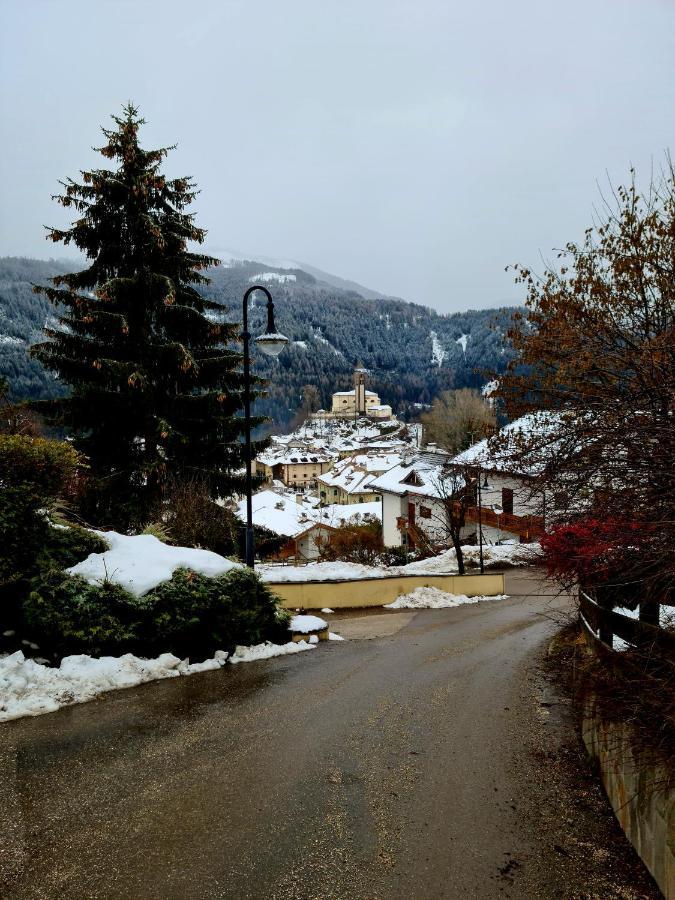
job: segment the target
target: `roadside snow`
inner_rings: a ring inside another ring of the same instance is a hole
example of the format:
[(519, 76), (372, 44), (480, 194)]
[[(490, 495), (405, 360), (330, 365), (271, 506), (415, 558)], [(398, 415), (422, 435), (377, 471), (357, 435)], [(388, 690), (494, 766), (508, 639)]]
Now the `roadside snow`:
[(110, 549), (102, 553), (90, 554), (85, 560), (66, 570), (70, 574), (83, 576), (89, 583), (99, 583), (107, 580), (118, 584), (136, 596), (140, 596), (163, 582), (170, 580), (175, 570), (179, 568), (188, 568), (200, 574), (211, 577), (221, 575), (234, 568), (241, 568), (240, 564), (207, 550), (170, 546), (151, 535), (128, 536), (112, 531), (96, 531), (109, 544)]
[(334, 612), (334, 610), (330, 608), (326, 607), (327, 608), (322, 608), (320, 611), (324, 614), (333, 614)]
[[(314, 649), (314, 645), (303, 640), (279, 645), (268, 642), (251, 646), (238, 646), (231, 657), (224, 651), (217, 651), (213, 658), (192, 664), (167, 652), (154, 659), (142, 659), (131, 654), (115, 657), (94, 658), (86, 655), (74, 655), (63, 658), (59, 667), (51, 667), (26, 658), (21, 650), (0, 659), (0, 722), (53, 712), (65, 706), (86, 702), (106, 692), (135, 686), (151, 681), (196, 674), (219, 669), (229, 663), (237, 664), (267, 659)], [(331, 640), (342, 640), (339, 636), (331, 635)]]
[(469, 597), (465, 595), (455, 595), (445, 592), (433, 587), (420, 587), (408, 594), (400, 596), (393, 602), (383, 607), (389, 609), (439, 609), (448, 608), (490, 600), (506, 599), (508, 595), (484, 596)]
[(257, 645), (249, 646), (238, 646), (233, 654), (228, 661), (233, 664), (263, 660), (282, 655), (289, 655), (307, 650), (314, 649), (314, 645), (304, 641), (292, 642), (292, 641), (282, 645), (276, 645), (268, 641)]
[[(181, 659), (169, 653), (163, 654), (156, 659), (146, 660), (127, 654), (121, 657), (104, 657), (97, 659), (84, 655), (66, 656), (58, 668), (49, 667), (25, 658), (22, 650), (0, 659), (0, 721), (52, 712), (63, 706), (87, 701), (104, 692), (134, 686), (149, 681), (180, 676)], [(186, 667), (185, 674), (191, 674)], [(224, 658), (218, 665), (224, 664)]]
[(319, 617), (312, 615), (295, 615), (291, 620), (288, 627), (291, 632), (297, 632), (305, 634), (310, 632), (323, 630), (328, 627), (328, 623)]

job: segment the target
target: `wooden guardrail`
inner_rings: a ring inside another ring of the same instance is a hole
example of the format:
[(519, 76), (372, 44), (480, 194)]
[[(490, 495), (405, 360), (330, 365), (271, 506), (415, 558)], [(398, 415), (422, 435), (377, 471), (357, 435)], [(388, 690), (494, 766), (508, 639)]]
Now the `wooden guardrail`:
[(675, 661), (675, 633), (640, 620), (628, 617), (612, 609), (600, 605), (585, 592), (580, 590), (579, 597), (582, 620), (585, 630), (593, 639), (612, 650), (612, 636), (615, 635), (628, 643), (637, 647), (658, 647)]

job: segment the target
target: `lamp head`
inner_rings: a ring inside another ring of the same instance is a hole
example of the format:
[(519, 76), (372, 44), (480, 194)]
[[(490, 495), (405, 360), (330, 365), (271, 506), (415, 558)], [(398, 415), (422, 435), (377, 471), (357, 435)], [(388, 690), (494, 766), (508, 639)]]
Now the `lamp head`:
[(278, 356), (288, 343), (288, 338), (284, 335), (280, 333), (268, 332), (254, 339), (255, 343), (258, 348), (267, 355), (274, 357)]

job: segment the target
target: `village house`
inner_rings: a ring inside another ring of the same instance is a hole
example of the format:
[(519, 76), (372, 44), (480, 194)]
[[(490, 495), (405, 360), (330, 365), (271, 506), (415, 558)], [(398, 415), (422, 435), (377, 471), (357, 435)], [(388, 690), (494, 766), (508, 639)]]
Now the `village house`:
[(370, 487), (381, 495), (383, 539), (385, 547), (407, 546), (413, 549), (421, 538), (434, 544), (448, 544), (446, 504), (451, 487), (444, 474), (450, 456), (441, 451), (433, 452), (422, 452), (415, 456), (410, 456), (372, 481)]
[(270, 447), (264, 453), (258, 455), (254, 461), (254, 474), (263, 477), (267, 482), (280, 481), (289, 487), (305, 487), (315, 483), (317, 478), (332, 467), (336, 459), (335, 455), (317, 451), (309, 451), (295, 448), (281, 447)]
[[(551, 419), (544, 413), (526, 415), (504, 427), (496, 437), (482, 440), (453, 458), (452, 465), (470, 471), (476, 480), (480, 479), (479, 492), (480, 506), (469, 508), (466, 520), (475, 526), (480, 520), (484, 540), (488, 543), (497, 543), (516, 538), (521, 542), (536, 541), (543, 534), (546, 498), (536, 487), (536, 475), (540, 470), (547, 452), (553, 452), (545, 438)], [(522, 438), (526, 436), (531, 444), (533, 434), (535, 438), (533, 447), (526, 456), (522, 451)]]
[[(274, 558), (299, 562), (310, 562), (319, 559), (322, 544), (330, 541), (331, 535), (347, 524), (368, 521), (379, 521), (381, 514), (380, 501), (350, 505), (334, 505), (318, 508), (318, 498), (305, 494), (291, 494), (265, 488), (253, 496), (253, 523), (255, 528), (263, 529), (271, 534), (285, 539), (274, 554)], [(246, 500), (241, 500), (237, 506), (236, 514), (242, 522), (246, 522)]]
[(401, 462), (401, 454), (393, 453), (380, 454), (372, 453), (357, 453), (337, 461), (332, 469), (317, 479), (317, 493), (322, 504), (355, 504), (380, 500), (378, 492), (370, 487), (376, 477)]

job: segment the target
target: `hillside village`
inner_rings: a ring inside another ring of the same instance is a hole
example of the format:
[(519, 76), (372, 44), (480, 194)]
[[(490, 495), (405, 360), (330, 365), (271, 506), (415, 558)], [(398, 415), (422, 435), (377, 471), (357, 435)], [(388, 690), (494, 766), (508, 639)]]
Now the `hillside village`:
[[(30, 1), (3, 9), (3, 64), (13, 83), (2, 99), (13, 111), (3, 189), (9, 194), (0, 271), (0, 897), (15, 900), (497, 900), (675, 900), (675, 164), (669, 155), (602, 192), (588, 228), (586, 183), (633, 152), (648, 160), (672, 126), (655, 86), (671, 84), (674, 11), (665, 4), (624, 4), (620, 16), (575, 0), (553, 29), (541, 5), (411, 4), (251, 4), (203, 0), (200, 9), (143, 4), (40, 4)], [(148, 105), (118, 104), (98, 132), (92, 108), (128, 92)], [(231, 242), (278, 248), (281, 258), (223, 250)], [(35, 260), (45, 236), (64, 257)], [(296, 255), (342, 271), (343, 277), (298, 261)]]
[[(448, 524), (448, 506), (471, 485), (471, 503), (464, 503), (458, 537), (462, 544), (509, 545), (535, 542), (543, 532), (542, 498), (530, 489), (528, 473), (509, 465), (509, 452), (488, 446), (487, 437), (456, 456), (426, 442), (422, 424), (400, 422), (389, 406), (382, 406), (376, 393), (366, 388), (367, 371), (358, 366), (354, 373), (354, 389), (334, 392), (331, 410), (312, 413), (294, 433), (272, 436), (269, 447), (255, 458), (254, 473), (263, 484), (253, 497), (253, 524), (259, 531), (264, 560), (297, 565), (313, 563), (330, 550), (335, 538), (356, 526), (378, 524), (383, 548), (401, 550), (407, 554), (443, 552), (452, 542)], [(505, 434), (511, 434), (532, 426), (531, 418), (509, 425)], [(238, 503), (237, 514), (243, 523), (246, 518), (245, 500)]]

